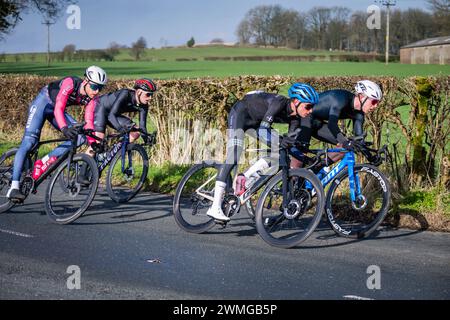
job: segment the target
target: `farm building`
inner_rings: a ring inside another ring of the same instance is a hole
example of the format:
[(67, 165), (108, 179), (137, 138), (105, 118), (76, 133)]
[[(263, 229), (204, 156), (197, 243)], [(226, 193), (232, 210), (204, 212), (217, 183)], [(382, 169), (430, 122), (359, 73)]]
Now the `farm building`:
[(400, 57), (401, 63), (410, 64), (450, 64), (450, 35), (445, 37), (431, 38), (419, 41), (405, 46), (400, 49)]

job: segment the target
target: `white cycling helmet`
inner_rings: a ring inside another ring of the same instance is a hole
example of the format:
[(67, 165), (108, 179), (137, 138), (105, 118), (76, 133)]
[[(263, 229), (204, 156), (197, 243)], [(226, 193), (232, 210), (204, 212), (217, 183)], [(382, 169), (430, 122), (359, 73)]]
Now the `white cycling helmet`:
[(90, 67), (86, 69), (85, 75), (89, 81), (103, 86), (106, 85), (108, 80), (106, 72), (101, 68), (96, 66), (90, 66)]
[(381, 101), (383, 97), (383, 94), (381, 88), (375, 83), (371, 81), (367, 80), (362, 80), (364, 81), (359, 81), (356, 86), (355, 89), (358, 94), (363, 94), (369, 98)]

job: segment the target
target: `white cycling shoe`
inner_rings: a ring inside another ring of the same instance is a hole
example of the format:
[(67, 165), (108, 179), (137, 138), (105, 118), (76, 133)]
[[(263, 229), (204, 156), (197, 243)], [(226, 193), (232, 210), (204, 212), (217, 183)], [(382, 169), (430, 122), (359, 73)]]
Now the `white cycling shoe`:
[(213, 206), (208, 210), (207, 214), (208, 216), (217, 220), (225, 222), (229, 222), (231, 219), (224, 214), (221, 208), (218, 208)]

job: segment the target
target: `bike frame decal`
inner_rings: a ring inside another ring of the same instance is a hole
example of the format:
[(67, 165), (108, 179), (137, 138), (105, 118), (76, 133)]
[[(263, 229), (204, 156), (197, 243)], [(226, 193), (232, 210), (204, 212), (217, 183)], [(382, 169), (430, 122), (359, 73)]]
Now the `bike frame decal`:
[(99, 161), (98, 164), (98, 168), (100, 173), (107, 167), (114, 157), (122, 148), (123, 142), (118, 142), (118, 143), (114, 145), (112, 149), (108, 152), (107, 151), (107, 155), (104, 160)]

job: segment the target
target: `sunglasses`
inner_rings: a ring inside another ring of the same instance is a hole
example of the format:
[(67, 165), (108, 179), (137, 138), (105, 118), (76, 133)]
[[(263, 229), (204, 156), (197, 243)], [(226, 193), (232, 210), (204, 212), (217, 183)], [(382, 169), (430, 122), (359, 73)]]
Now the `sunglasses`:
[(304, 107), (306, 111), (309, 111), (313, 109), (314, 105), (312, 104), (306, 104)]
[(144, 95), (148, 98), (153, 96), (153, 93), (149, 92), (145, 92), (145, 94)]
[(91, 89), (91, 90), (96, 91), (103, 91), (101, 90), (105, 87), (103, 85), (99, 85), (95, 83), (89, 83), (89, 85)]
[(374, 106), (378, 104), (379, 102), (379, 100), (371, 100), (372, 107), (373, 106)]

